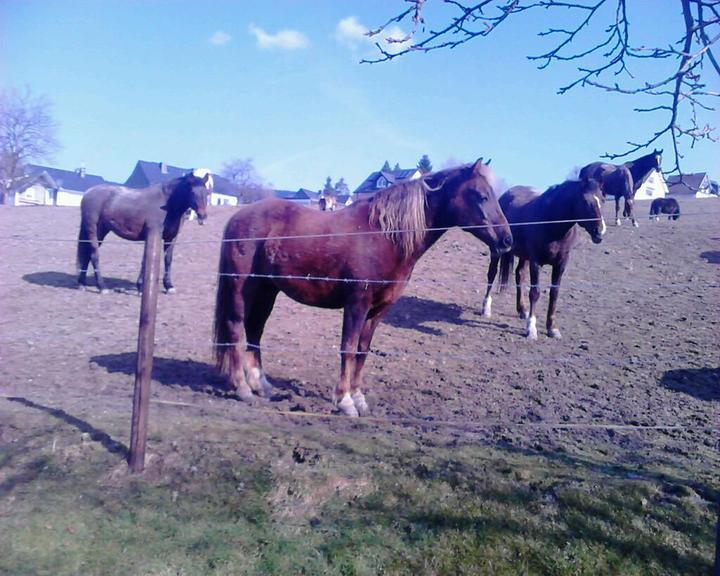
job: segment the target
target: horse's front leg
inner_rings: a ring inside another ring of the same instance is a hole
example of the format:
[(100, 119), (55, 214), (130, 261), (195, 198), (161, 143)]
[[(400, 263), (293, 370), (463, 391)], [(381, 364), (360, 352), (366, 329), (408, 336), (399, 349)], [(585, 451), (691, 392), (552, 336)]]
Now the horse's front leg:
[(619, 226), (621, 225), (621, 221), (619, 216), (620, 210), (620, 196), (615, 196), (615, 223), (618, 227)]
[(530, 260), (530, 279), (529, 302), (530, 302), (529, 313), (526, 326), (526, 337), (533, 340), (537, 339), (537, 334), (535, 308), (540, 295), (539, 282), (540, 265), (536, 261)]
[(519, 259), (515, 272), (516, 288), (516, 308), (518, 315), (521, 319), (528, 319), (528, 314), (523, 302), (522, 293), (522, 289), (523, 285), (526, 281), (527, 276), (526, 273), (528, 261), (523, 259)]
[(366, 320), (362, 329), (358, 345), (358, 352), (355, 358), (355, 367), (351, 387), (351, 397), (360, 416), (368, 415), (370, 411), (364, 395), (362, 391), (363, 379), (362, 375), (364, 366), (368, 356), (373, 336), (378, 325), (389, 307), (376, 312), (374, 316)]
[(368, 305), (363, 302), (356, 301), (345, 306), (344, 312), (341, 345), (341, 374), (340, 381), (333, 394), (333, 401), (342, 412), (351, 417), (358, 417), (359, 413), (351, 396), (351, 388), (352, 380), (355, 374), (357, 352), (361, 335), (369, 309)]
[(553, 265), (551, 279), (552, 285), (550, 289), (548, 306), (546, 327), (548, 336), (560, 339), (561, 337), (561, 331), (554, 326), (554, 320), (558, 295), (559, 295), (560, 284), (567, 262), (565, 260)]
[(171, 271), (174, 246), (175, 244), (174, 239), (164, 243), (164, 268), (163, 285), (166, 293), (171, 294), (176, 292), (171, 280)]
[(489, 318), (492, 316), (492, 301), (491, 292), (496, 275), (500, 258), (495, 256), (491, 256), (491, 259), (487, 274), (487, 284), (486, 291), (483, 303), (482, 313), (484, 317)]

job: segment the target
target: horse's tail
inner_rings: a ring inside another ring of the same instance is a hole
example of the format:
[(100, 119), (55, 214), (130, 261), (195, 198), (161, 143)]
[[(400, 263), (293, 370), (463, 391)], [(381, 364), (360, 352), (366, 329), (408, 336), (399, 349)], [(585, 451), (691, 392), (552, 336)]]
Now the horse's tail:
[(514, 257), (512, 252), (507, 252), (500, 257), (500, 280), (499, 291), (502, 292), (506, 290), (510, 277), (514, 263)]
[(220, 373), (227, 373), (229, 366), (229, 356), (233, 350), (232, 342), (233, 336), (230, 331), (228, 320), (234, 316), (233, 287), (233, 278), (224, 274), (233, 273), (230, 269), (230, 257), (228, 253), (231, 249), (231, 243), (223, 242), (221, 250), (219, 265), (218, 285), (217, 290), (214, 323), (214, 352), (216, 367)]

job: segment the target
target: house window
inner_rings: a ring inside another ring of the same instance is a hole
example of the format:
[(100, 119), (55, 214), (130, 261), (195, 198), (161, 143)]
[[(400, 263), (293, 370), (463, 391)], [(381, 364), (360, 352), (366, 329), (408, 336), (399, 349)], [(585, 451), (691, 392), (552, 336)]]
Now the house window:
[(388, 182), (387, 181), (384, 177), (380, 177), (377, 181), (377, 188), (384, 188), (388, 186)]

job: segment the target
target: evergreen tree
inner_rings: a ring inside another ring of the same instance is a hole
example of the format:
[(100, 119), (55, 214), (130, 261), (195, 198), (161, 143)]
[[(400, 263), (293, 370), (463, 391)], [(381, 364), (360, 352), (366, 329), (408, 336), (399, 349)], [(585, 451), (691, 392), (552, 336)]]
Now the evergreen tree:
[(390, 171), (390, 166), (388, 161), (386, 160), (382, 168), (381, 167), (381, 171)]
[(401, 169), (399, 163), (396, 163), (394, 169), (393, 167), (393, 171), (400, 171)]
[(346, 195), (350, 193), (349, 188), (343, 177), (342, 177), (335, 183), (334, 190), (336, 195)]
[(424, 174), (432, 172), (433, 167), (431, 162), (427, 154), (424, 154), (421, 158), (416, 167)]
[(324, 195), (333, 195), (335, 190), (332, 184), (331, 177), (328, 176), (322, 192), (323, 192)]

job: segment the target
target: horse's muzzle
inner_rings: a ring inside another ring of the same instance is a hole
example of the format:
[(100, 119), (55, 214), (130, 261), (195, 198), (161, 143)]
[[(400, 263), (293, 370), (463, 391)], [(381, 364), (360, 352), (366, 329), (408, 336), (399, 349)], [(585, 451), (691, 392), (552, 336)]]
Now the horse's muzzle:
[(603, 236), (598, 233), (597, 234), (593, 234), (591, 237), (593, 243), (598, 244), (602, 242), (603, 238)]

